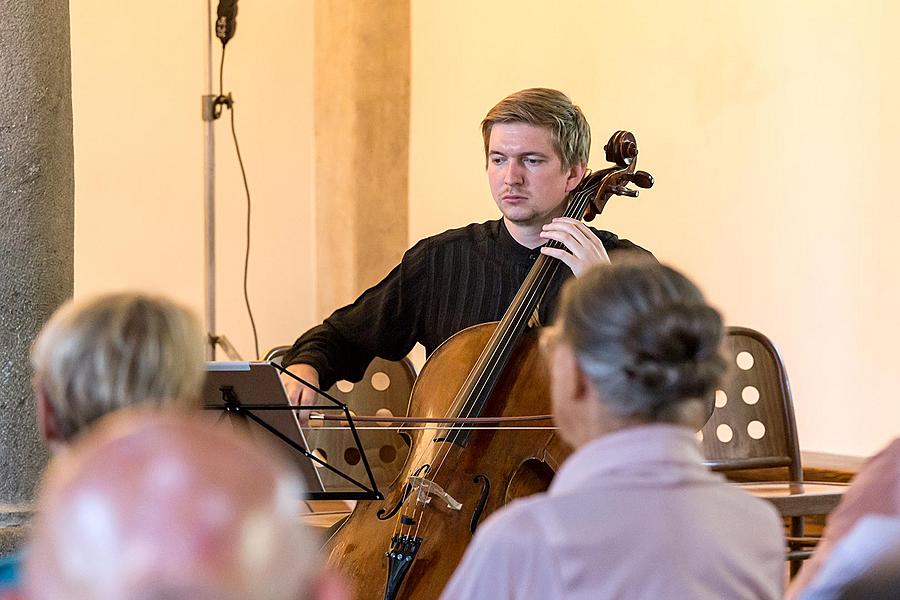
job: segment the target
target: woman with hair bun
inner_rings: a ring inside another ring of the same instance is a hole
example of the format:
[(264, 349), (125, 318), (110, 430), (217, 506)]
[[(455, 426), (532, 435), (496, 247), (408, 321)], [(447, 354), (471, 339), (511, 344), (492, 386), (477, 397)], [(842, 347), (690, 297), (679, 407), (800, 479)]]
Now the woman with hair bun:
[(694, 433), (704, 424), (704, 403), (726, 368), (720, 350), (724, 325), (718, 312), (707, 304), (698, 288), (675, 270), (655, 263), (634, 261), (599, 267), (565, 286), (555, 326), (544, 329), (542, 341), (551, 376), (553, 411), (559, 434), (575, 451), (561, 466), (548, 492), (515, 501), (492, 515), (479, 528), (463, 560), (443, 594), (443, 598), (553, 598), (582, 599), (615, 598), (772, 599), (781, 597), (784, 568), (782, 525), (774, 508), (734, 487), (706, 469)]

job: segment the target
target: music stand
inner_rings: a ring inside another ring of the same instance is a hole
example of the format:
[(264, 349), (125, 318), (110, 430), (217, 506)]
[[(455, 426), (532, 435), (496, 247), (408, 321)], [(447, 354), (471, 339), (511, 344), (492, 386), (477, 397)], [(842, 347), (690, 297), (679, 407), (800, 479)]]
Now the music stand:
[[(230, 416), (235, 425), (241, 424), (252, 437), (257, 432), (272, 436), (293, 450), (291, 454), (300, 468), (309, 486), (319, 488), (306, 493), (307, 500), (381, 500), (385, 497), (379, 490), (347, 405), (273, 362), (209, 362), (203, 391), (204, 409), (222, 411), (223, 417)], [(368, 487), (309, 451), (297, 418), (298, 411), (342, 411), (364, 465), (369, 481)], [(286, 374), (330, 401), (331, 405), (296, 406), (290, 405), (279, 372)], [(357, 487), (361, 491), (324, 491), (313, 463), (329, 470)]]

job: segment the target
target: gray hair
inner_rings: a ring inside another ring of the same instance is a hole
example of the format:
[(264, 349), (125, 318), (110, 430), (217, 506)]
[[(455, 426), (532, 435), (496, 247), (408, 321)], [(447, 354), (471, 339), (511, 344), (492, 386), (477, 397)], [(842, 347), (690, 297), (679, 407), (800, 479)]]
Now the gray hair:
[(639, 418), (648, 421), (679, 421), (683, 401), (701, 398), (712, 391), (724, 372), (726, 363), (720, 352), (723, 330), (722, 320), (718, 312), (707, 304), (702, 294), (694, 284), (672, 268), (644, 259), (632, 259), (594, 269), (565, 286), (558, 316), (563, 339), (571, 345), (582, 369), (611, 411), (618, 416)]
[(587, 165), (591, 141), (590, 127), (580, 108), (560, 91), (547, 88), (529, 88), (510, 95), (503, 99), (488, 112), (481, 124), (486, 161), (489, 154), (490, 135), (494, 124), (518, 122), (549, 129), (553, 146), (560, 158), (564, 171), (577, 164)]
[(70, 301), (57, 310), (45, 325), (32, 346), (31, 355), (35, 385), (43, 391), (53, 409), (58, 434), (65, 440), (69, 440), (82, 429), (106, 414), (124, 406), (142, 403), (161, 404), (167, 403), (186, 404), (198, 401), (205, 373), (204, 335), (195, 317), (186, 309), (166, 299), (130, 293), (103, 296), (83, 301)]

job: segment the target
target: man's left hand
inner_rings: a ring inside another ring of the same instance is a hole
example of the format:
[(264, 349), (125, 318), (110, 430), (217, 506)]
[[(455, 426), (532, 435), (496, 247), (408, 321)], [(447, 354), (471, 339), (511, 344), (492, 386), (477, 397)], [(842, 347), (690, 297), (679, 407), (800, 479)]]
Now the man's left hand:
[(545, 246), (541, 247), (541, 253), (559, 259), (571, 269), (575, 277), (579, 277), (590, 268), (599, 264), (608, 264), (610, 259), (600, 239), (581, 221), (566, 217), (559, 217), (554, 219), (549, 223), (544, 225), (540, 236), (546, 240), (556, 240), (562, 243), (568, 251)]

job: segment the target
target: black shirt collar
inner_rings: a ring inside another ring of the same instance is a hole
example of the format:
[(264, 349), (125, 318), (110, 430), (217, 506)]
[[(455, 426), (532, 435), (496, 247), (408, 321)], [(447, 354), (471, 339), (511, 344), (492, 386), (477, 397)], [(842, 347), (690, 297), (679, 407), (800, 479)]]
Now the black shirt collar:
[(522, 245), (512, 237), (507, 228), (504, 219), (500, 218), (496, 223), (497, 238), (503, 252), (518, 260), (529, 261), (533, 261), (539, 253), (539, 248), (530, 249)]

